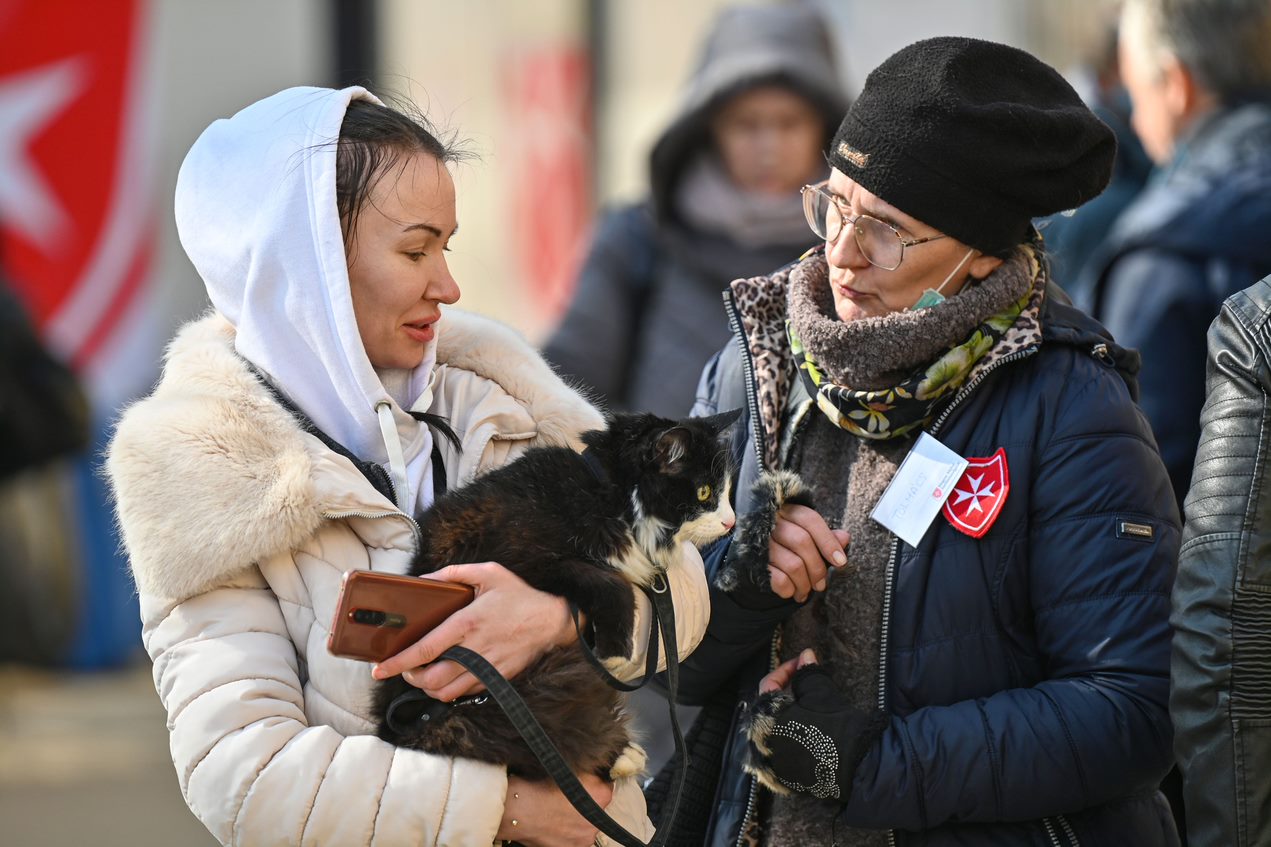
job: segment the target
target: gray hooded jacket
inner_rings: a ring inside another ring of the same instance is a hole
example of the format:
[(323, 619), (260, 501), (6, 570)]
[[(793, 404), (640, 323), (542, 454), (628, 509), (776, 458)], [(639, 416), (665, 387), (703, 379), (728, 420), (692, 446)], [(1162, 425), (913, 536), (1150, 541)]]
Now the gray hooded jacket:
[(650, 195), (645, 201), (610, 211), (599, 221), (568, 312), (544, 348), (544, 355), (565, 374), (585, 384), (611, 407), (683, 416), (693, 404), (698, 375), (710, 356), (724, 344), (730, 332), (720, 305), (720, 294), (731, 280), (768, 272), (796, 258), (816, 241), (811, 232), (787, 244), (745, 247), (723, 232), (705, 231), (686, 222), (676, 202), (687, 170), (711, 149), (710, 118), (723, 101), (760, 85), (778, 83), (806, 97), (824, 118), (826, 142), (847, 108), (826, 27), (814, 11), (801, 6), (728, 8), (717, 20), (704, 45), (697, 68), (685, 88), (678, 112), (655, 144), (650, 159)]

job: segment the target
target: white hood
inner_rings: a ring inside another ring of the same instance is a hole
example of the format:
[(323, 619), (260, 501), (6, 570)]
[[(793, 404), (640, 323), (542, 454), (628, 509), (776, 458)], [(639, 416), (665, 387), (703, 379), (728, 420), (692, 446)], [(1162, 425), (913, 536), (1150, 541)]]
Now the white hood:
[[(174, 201), (180, 241), (205, 283), (211, 302), (236, 328), (235, 351), (266, 374), (322, 430), (360, 458), (387, 466), (398, 490), (398, 505), (410, 514), (431, 501), (431, 433), (407, 413), (401, 403), (425, 411), (431, 400), (428, 388), (435, 361), (435, 340), (426, 350), (423, 363), (412, 372), (384, 372), (394, 391), (390, 392), (366, 356), (355, 321), (336, 199), (336, 138), (350, 100), (379, 101), (359, 86), (342, 90), (303, 87), (288, 89), (211, 124), (193, 145), (180, 170)], [(392, 454), (400, 443), (401, 458)]]

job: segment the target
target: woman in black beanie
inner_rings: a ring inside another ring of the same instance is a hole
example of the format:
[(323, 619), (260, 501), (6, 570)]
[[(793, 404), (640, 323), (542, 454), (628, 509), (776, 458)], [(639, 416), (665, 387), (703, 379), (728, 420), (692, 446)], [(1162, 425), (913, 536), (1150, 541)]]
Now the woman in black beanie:
[[(708, 705), (695, 729), (691, 784), (704, 809), (680, 815), (682, 844), (843, 845), (1176, 845), (1173, 822), (1156, 786), (1171, 762), (1168, 712), (1169, 594), (1180, 539), (1172, 490), (1149, 430), (1134, 403), (1138, 354), (1120, 348), (1049, 281), (1044, 246), (1029, 220), (1079, 205), (1102, 191), (1113, 163), (1114, 137), (1053, 69), (1021, 50), (970, 38), (937, 38), (909, 45), (874, 70), (831, 143), (829, 181), (803, 190), (809, 225), (824, 244), (774, 275), (733, 282), (727, 304), (737, 338), (705, 369), (697, 414), (741, 406), (749, 430), (737, 439), (739, 530), (705, 557), (714, 582), (708, 637), (680, 671), (683, 699)], [(788, 504), (766, 519), (750, 486), (772, 485), (775, 470), (796, 471), (816, 508)]]

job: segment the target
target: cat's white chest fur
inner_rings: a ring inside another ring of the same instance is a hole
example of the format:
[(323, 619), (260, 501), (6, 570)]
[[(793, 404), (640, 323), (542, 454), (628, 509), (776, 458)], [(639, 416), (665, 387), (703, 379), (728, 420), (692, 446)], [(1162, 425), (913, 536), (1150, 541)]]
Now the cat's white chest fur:
[(670, 525), (665, 521), (645, 514), (640, 498), (638, 488), (633, 488), (631, 495), (634, 518), (628, 534), (629, 540), (618, 557), (610, 562), (630, 582), (637, 585), (650, 585), (658, 574), (665, 573), (670, 563), (670, 558), (674, 548), (664, 542)]

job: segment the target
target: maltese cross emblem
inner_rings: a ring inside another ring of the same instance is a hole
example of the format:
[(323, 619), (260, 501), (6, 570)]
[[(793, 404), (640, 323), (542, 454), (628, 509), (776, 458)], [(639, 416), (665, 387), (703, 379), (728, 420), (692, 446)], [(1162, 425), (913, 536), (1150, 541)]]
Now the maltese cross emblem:
[(942, 510), (945, 516), (956, 529), (974, 538), (981, 538), (996, 520), (1007, 498), (1010, 486), (1005, 449), (1000, 447), (990, 458), (968, 458), (968, 466), (954, 487)]

